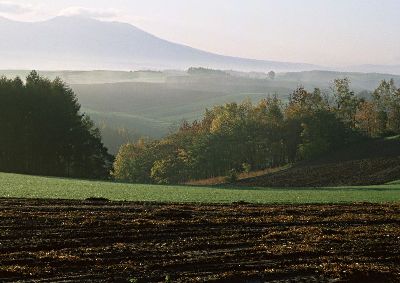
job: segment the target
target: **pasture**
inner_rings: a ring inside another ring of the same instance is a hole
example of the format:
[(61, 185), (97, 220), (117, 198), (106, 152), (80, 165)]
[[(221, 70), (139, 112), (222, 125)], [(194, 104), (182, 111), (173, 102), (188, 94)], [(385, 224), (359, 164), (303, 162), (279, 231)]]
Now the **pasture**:
[(34, 198), (57, 199), (84, 199), (92, 197), (102, 197), (110, 200), (123, 201), (179, 202), (220, 203), (244, 202), (265, 204), (280, 203), (296, 204), (307, 203), (342, 203), (365, 202), (379, 203), (400, 201), (400, 184), (395, 182), (390, 184), (369, 186), (336, 187), (328, 188), (271, 188), (249, 187), (208, 187), (175, 185), (175, 186), (121, 183), (48, 177), (42, 177), (16, 174), (0, 173), (0, 197), (7, 198)]

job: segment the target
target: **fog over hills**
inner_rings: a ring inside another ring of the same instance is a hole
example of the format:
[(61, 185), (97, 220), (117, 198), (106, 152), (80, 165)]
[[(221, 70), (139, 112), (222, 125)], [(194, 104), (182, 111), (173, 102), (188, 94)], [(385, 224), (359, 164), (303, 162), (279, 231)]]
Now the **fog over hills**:
[(0, 37), (7, 40), (0, 40), (0, 53), (2, 57), (0, 68), (5, 69), (79, 69), (83, 70), (94, 69), (103, 69), (126, 70), (145, 68), (159, 69), (176, 68), (186, 69), (191, 66), (200, 66), (214, 68), (261, 71), (296, 71), (318, 69), (317, 65), (247, 59), (214, 54), (164, 40), (154, 36), (129, 24), (114, 22), (107, 22), (75, 16), (73, 17), (58, 17), (47, 21), (30, 23), (12, 21), (4, 18), (0, 19)]
[(361, 65), (346, 67), (338, 69), (338, 70), (343, 71), (355, 72), (372, 73), (391, 74), (400, 75), (400, 65), (379, 65), (363, 64), (365, 65)]

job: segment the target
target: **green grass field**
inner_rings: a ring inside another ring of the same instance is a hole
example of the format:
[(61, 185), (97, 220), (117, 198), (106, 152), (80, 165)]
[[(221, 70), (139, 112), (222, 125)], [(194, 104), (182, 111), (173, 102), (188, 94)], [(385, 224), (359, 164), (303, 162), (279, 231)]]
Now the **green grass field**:
[(362, 187), (313, 188), (219, 188), (207, 187), (171, 186), (130, 184), (94, 181), (65, 179), (64, 178), (42, 177), (24, 175), (0, 173), (0, 197), (27, 198), (83, 199), (90, 197), (102, 197), (112, 200), (143, 201), (180, 202), (227, 203), (241, 201), (256, 203), (331, 203), (354, 202), (400, 202), (400, 182), (386, 185)]

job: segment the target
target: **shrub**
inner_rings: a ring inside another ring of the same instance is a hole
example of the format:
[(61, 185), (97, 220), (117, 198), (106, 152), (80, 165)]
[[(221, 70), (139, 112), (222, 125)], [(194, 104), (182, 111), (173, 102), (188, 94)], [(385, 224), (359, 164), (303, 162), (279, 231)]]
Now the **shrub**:
[(244, 163), (242, 164), (243, 172), (248, 173), (251, 171), (251, 164), (247, 163)]
[(229, 169), (228, 175), (226, 177), (226, 182), (231, 183), (235, 183), (238, 179), (238, 175), (236, 169), (231, 169), (230, 171)]

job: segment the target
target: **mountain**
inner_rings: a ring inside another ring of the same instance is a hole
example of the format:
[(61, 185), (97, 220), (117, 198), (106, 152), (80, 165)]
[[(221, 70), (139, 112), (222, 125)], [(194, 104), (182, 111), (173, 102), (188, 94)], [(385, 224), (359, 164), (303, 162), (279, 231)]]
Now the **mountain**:
[(0, 68), (5, 69), (9, 68), (16, 69), (103, 69), (126, 70), (145, 68), (157, 69), (180, 68), (184, 69), (194, 66), (199, 66), (211, 68), (262, 71), (298, 71), (320, 69), (317, 65), (259, 60), (218, 55), (167, 41), (154, 36), (129, 24), (114, 22), (106, 22), (93, 19), (73, 16), (75, 17), (57, 17), (48, 21), (30, 23), (12, 21), (4, 18), (0, 19), (0, 53), (2, 57)]

